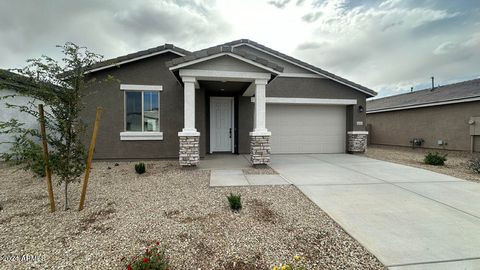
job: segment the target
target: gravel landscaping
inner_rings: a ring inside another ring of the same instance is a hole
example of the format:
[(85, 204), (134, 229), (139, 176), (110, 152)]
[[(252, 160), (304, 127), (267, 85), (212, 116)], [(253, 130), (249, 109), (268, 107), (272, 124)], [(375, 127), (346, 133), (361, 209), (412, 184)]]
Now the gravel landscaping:
[[(0, 204), (3, 208), (0, 212), (0, 248), (1, 254), (0, 269), (126, 269), (122, 257), (130, 258), (142, 251), (147, 242), (160, 241), (171, 261), (173, 269), (270, 269), (273, 265), (292, 260), (293, 255), (301, 255), (308, 269), (385, 269), (381, 263), (293, 186), (270, 186), (209, 188), (209, 170), (181, 169), (176, 161), (146, 161), (147, 171), (144, 175), (135, 175), (133, 162), (122, 162), (117, 166), (112, 162), (94, 162), (85, 211), (77, 212), (81, 184), (72, 184), (70, 190), (72, 210), (49, 213), (45, 180), (32, 177), (31, 173), (9, 167), (0, 168)], [(243, 208), (238, 214), (230, 211), (226, 197), (230, 192), (242, 194)], [(37, 257), (27, 262), (12, 262), (7, 259), (12, 255), (28, 255)], [(62, 187), (55, 187), (57, 209), (62, 209)]]
[[(367, 151), (364, 155), (371, 158), (393, 162), (421, 168), (471, 181), (480, 182), (480, 175), (471, 171), (467, 166), (469, 160), (475, 156), (480, 156), (480, 153), (471, 154), (470, 152), (441, 150), (403, 147), (373, 145), (369, 145)], [(429, 152), (438, 152), (441, 154), (447, 154), (447, 160), (444, 166), (438, 166), (428, 165), (424, 163), (424, 157)]]

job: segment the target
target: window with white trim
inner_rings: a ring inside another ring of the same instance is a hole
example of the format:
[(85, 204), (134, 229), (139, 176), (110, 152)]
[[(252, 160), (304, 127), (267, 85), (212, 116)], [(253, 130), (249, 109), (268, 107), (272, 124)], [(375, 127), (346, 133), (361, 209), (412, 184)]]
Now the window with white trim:
[(124, 90), (124, 132), (120, 133), (121, 140), (159, 140), (163, 139), (163, 134), (160, 130), (160, 91), (162, 91), (162, 86), (148, 85), (133, 85), (121, 84), (121, 90)]
[(125, 109), (125, 131), (146, 132), (159, 132), (160, 130), (159, 123), (160, 125), (160, 112), (159, 108), (160, 102), (160, 96), (159, 91), (125, 91), (125, 100), (126, 104)]

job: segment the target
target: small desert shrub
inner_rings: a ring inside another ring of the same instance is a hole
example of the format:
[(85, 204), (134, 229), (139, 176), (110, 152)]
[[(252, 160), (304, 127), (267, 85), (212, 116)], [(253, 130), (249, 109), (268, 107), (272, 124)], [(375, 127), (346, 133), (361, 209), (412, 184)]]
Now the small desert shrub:
[(156, 242), (155, 244), (150, 245), (146, 248), (144, 253), (136, 256), (126, 265), (127, 270), (141, 270), (145, 269), (160, 270), (164, 270), (169, 269), (169, 261), (167, 256), (165, 256), (165, 250), (160, 247), (160, 243)]
[(142, 162), (135, 164), (135, 171), (139, 174), (141, 174), (145, 173), (146, 170), (145, 166), (146, 165)]
[(234, 211), (239, 211), (242, 207), (241, 199), (241, 195), (236, 195), (232, 193), (231, 192), (229, 196), (227, 196), (229, 202), (230, 208)]
[(479, 173), (480, 175), (480, 157), (475, 157), (477, 158), (471, 158), (473, 159), (469, 160), (468, 165), (469, 168), (476, 173)]
[(292, 261), (288, 263), (278, 265), (280, 266), (275, 265), (272, 269), (273, 270), (306, 270), (307, 268), (303, 265), (302, 261), (303, 257), (297, 255), (293, 257), (293, 261)]
[(430, 152), (425, 156), (424, 161), (425, 163), (431, 165), (437, 166), (444, 165), (445, 161), (447, 160), (446, 156), (447, 156), (446, 154), (442, 156), (438, 152), (432, 153)]

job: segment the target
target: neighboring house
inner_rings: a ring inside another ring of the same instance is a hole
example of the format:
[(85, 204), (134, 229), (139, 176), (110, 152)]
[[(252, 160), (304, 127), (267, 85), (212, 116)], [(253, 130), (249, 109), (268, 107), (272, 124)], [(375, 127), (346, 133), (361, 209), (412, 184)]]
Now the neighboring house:
[[(35, 118), (28, 113), (22, 112), (15, 108), (8, 108), (6, 104), (21, 105), (26, 105), (32, 102), (36, 105), (36, 101), (33, 98), (21, 95), (20, 95), (13, 89), (19, 87), (31, 85), (26, 77), (10, 72), (6, 70), (0, 69), (0, 122), (5, 122), (12, 119), (16, 119), (25, 124), (24, 127), (29, 128), (38, 128), (39, 125)], [(5, 134), (0, 134), (0, 154), (3, 153), (8, 152), (11, 146), (10, 142), (14, 140), (13, 136)]]
[(480, 151), (480, 94), (480, 79), (466, 81), (412, 92), (368, 101), (367, 106), (367, 122), (369, 126), (370, 138), (370, 143), (375, 144), (403, 146), (411, 146), (414, 140), (420, 143), (422, 147), (429, 148), (470, 151), (471, 150)]
[[(96, 159), (138, 159), (179, 157), (181, 165), (196, 165), (205, 154), (219, 152), (251, 155), (253, 165), (269, 163), (271, 153), (330, 153), (361, 152), (366, 148), (365, 109), (366, 98), (377, 95), (372, 90), (249, 40), (242, 39), (192, 53), (169, 44), (105, 61), (90, 67), (87, 72), (90, 78), (95, 78), (99, 83), (89, 89), (85, 99), (87, 107), (82, 116), (88, 122), (93, 124), (96, 106), (103, 106), (104, 112), (96, 148)], [(102, 83), (111, 74), (118, 82)]]

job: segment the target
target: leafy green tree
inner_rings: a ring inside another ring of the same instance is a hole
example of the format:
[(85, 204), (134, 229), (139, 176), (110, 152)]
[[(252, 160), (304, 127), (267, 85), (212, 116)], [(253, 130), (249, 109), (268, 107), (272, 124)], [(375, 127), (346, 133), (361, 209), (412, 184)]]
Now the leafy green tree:
[[(83, 143), (86, 126), (80, 116), (83, 107), (82, 98), (85, 93), (84, 89), (95, 81), (85, 78), (85, 69), (101, 60), (102, 56), (91, 52), (85, 47), (81, 47), (69, 41), (63, 45), (57, 47), (61, 49), (63, 56), (59, 61), (47, 56), (27, 60), (28, 66), (14, 71), (22, 75), (23, 84), (9, 84), (9, 88), (14, 88), (19, 94), (33, 97), (35, 101), (22, 105), (7, 104), (7, 106), (29, 114), (39, 120), (39, 115), (36, 103), (45, 103), (45, 121), (51, 158), (51, 165), (53, 172), (57, 176), (59, 185), (64, 184), (64, 209), (68, 210), (68, 184), (79, 180), (85, 168), (86, 156), (86, 148)], [(38, 130), (24, 128), (21, 119), (13, 119), (9, 121), (0, 123), (0, 132), (14, 135), (17, 140), (29, 146), (32, 142), (39, 143), (40, 135)], [(13, 155), (20, 153), (18, 157), (12, 157), (12, 153), (4, 154), (3, 158), (7, 160), (11, 159), (20, 160), (25, 157), (15, 148), (20, 146), (14, 142), (12, 148)], [(18, 75), (13, 74), (11, 80), (19, 80)]]

